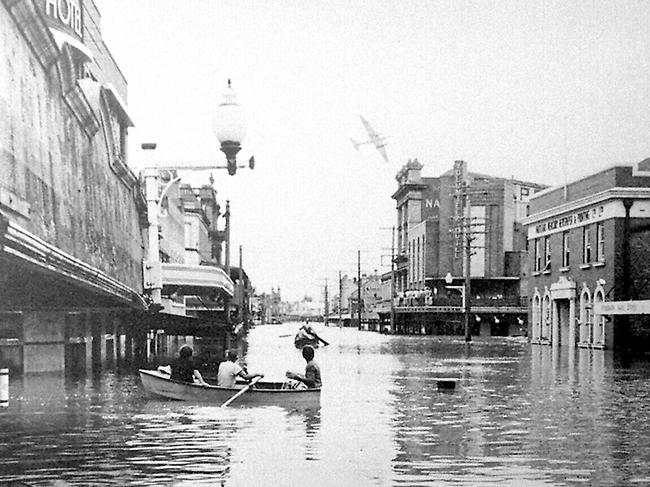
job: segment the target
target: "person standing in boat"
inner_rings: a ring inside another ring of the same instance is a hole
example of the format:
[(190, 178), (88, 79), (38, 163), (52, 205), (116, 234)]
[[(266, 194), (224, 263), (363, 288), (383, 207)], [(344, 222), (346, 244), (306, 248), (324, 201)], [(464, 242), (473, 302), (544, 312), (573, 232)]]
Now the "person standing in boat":
[(259, 373), (251, 374), (247, 373), (240, 365), (236, 363), (237, 359), (237, 353), (231, 350), (227, 352), (227, 360), (220, 363), (217, 376), (217, 385), (221, 387), (234, 387), (237, 376), (250, 381), (256, 377), (264, 378), (264, 375)]
[(300, 382), (304, 384), (309, 388), (318, 388), (322, 387), (322, 382), (321, 378), (320, 367), (314, 359), (315, 352), (313, 347), (309, 346), (305, 346), (302, 350), (303, 357), (306, 361), (305, 371), (304, 375), (299, 374), (289, 371), (286, 372), (286, 377)]
[(172, 362), (171, 367), (171, 379), (183, 382), (194, 383), (195, 381), (199, 384), (203, 385), (207, 385), (199, 371), (195, 367), (192, 356), (193, 354), (193, 348), (186, 344), (179, 348), (179, 357)]

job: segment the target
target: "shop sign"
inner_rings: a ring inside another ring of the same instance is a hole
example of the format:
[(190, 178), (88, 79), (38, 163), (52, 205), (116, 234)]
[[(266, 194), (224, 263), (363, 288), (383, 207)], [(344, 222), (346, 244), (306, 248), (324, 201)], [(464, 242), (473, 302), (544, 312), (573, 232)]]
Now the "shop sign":
[(634, 301), (620, 301), (600, 302), (594, 303), (594, 313), (600, 315), (625, 315), (646, 314), (650, 314), (650, 300), (638, 300)]
[(83, 36), (82, 0), (39, 0), (39, 5), (45, 16), (46, 22), (50, 28), (55, 29), (82, 40)]

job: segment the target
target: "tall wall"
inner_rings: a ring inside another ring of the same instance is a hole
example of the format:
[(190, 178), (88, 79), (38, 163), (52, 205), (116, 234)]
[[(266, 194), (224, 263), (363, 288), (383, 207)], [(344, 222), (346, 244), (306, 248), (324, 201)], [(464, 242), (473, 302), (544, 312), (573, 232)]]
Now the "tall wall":
[[(93, 113), (100, 127), (92, 136), (71, 107), (74, 101), (85, 102), (80, 94), (74, 99), (63, 97), (72, 90), (77, 95), (79, 90), (74, 78), (80, 73), (79, 66), (71, 62), (71, 54), (62, 51), (54, 64), (44, 65), (24, 36), (5, 3), (0, 3), (0, 189), (5, 197), (12, 200), (12, 207), (0, 206), (3, 215), (35, 235), (87, 264), (100, 270), (135, 290), (142, 290), (142, 274), (143, 241), (137, 202), (139, 191), (132, 176), (119, 174), (114, 161), (114, 121), (113, 115), (104, 96), (98, 98), (95, 108), (104, 107), (106, 113)], [(125, 93), (125, 82), (107, 50), (103, 54), (96, 52), (102, 63), (113, 68), (102, 71), (104, 77), (115, 74), (114, 80), (98, 80), (101, 84), (110, 81)], [(91, 14), (87, 15), (86, 26), (95, 25)], [(99, 36), (98, 28), (92, 28), (92, 37)]]

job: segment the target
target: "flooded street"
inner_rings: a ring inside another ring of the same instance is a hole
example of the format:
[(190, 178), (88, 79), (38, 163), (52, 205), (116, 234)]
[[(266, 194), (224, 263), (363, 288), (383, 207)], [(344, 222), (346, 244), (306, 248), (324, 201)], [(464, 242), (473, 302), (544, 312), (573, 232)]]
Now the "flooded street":
[[(324, 381), (320, 410), (293, 411), (277, 408), (218, 407), (147, 399), (135, 371), (111, 371), (78, 379), (39, 375), (12, 381), (10, 407), (0, 412), (0, 481), (20, 480), (31, 485), (51, 485), (56, 478), (73, 485), (145, 485), (310, 486), (545, 485), (649, 485), (650, 481), (650, 371), (646, 363), (619, 364), (603, 351), (552, 349), (509, 338), (477, 339), (468, 346), (461, 338), (388, 336), (318, 325), (316, 331), (332, 345), (316, 350)], [(291, 340), (298, 323), (253, 327), (244, 346), (249, 372), (264, 372), (267, 380), (283, 380), (286, 369), (302, 371), (305, 363)], [(436, 377), (457, 377), (457, 388), (450, 392), (437, 391)]]

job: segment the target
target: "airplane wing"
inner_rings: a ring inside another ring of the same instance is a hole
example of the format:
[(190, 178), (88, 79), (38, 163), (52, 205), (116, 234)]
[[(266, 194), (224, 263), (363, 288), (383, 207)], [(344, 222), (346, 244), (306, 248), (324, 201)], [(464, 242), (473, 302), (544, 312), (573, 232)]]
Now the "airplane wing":
[(369, 123), (364, 117), (360, 115), (360, 118), (368, 134), (369, 140), (361, 143), (353, 141), (354, 146), (358, 149), (358, 146), (364, 144), (368, 143), (372, 143), (385, 161), (389, 162), (388, 156), (385, 148), (386, 142), (386, 138), (379, 133), (375, 131)]
[(385, 147), (385, 145), (380, 145), (382, 146), (377, 146), (377, 149), (380, 154), (386, 162), (389, 162), (388, 156)]
[(372, 127), (369, 123), (364, 117), (360, 115), (360, 118), (371, 140), (376, 138), (380, 136), (379, 135)]

